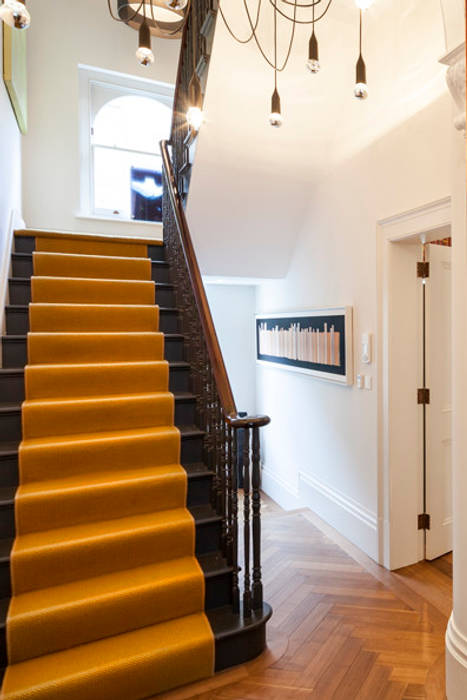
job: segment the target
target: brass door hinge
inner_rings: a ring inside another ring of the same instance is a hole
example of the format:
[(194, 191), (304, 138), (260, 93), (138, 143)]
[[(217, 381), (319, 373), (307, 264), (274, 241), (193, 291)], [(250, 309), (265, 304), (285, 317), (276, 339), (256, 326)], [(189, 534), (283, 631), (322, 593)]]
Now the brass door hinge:
[(422, 262), (417, 262), (417, 277), (420, 278), (428, 278), (429, 276), (429, 262), (427, 261), (420, 261)]
[(430, 530), (431, 520), (430, 515), (426, 513), (423, 513), (418, 515), (418, 529), (421, 530)]
[(428, 388), (419, 388), (417, 391), (417, 400), (418, 404), (425, 405), (430, 404), (430, 389)]

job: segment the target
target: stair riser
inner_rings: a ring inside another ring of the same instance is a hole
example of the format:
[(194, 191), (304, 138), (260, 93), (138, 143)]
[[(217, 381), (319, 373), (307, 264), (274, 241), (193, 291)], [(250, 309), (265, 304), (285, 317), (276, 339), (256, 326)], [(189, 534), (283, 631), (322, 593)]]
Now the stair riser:
[[(7, 442), (20, 441), (22, 436), (21, 423), (21, 410), (12, 409), (9, 411), (0, 411), (0, 442)], [(187, 425), (191, 425), (195, 423), (195, 401), (175, 401), (175, 424), (179, 426)], [(111, 426), (106, 429), (120, 429), (119, 425), (114, 428)], [(147, 427), (138, 425), (132, 427)]]
[(12, 409), (7, 412), (5, 411), (0, 412), (0, 442), (17, 442), (21, 441), (22, 432), (21, 425), (21, 409)]
[[(203, 450), (203, 440), (202, 436), (190, 437), (181, 436), (181, 463), (185, 465), (202, 462)], [(189, 505), (198, 505), (202, 503), (208, 503), (210, 499), (211, 479), (209, 476), (202, 480), (199, 476), (189, 480), (188, 501)], [(18, 485), (18, 456), (16, 452), (9, 455), (0, 457), (0, 482), (1, 486), (9, 487)], [(18, 439), (18, 445), (21, 438), (21, 434)]]
[[(27, 363), (27, 345), (26, 338), (15, 338), (4, 336), (2, 342), (2, 346), (3, 368), (19, 368), (24, 367)], [(165, 338), (165, 359), (169, 361), (184, 361), (184, 355), (183, 338)]]
[(208, 475), (204, 475), (199, 477), (193, 477), (189, 478), (188, 483), (187, 503), (188, 507), (191, 507), (209, 504), (211, 502), (212, 480), (212, 476)]
[[(14, 251), (20, 253), (32, 253), (35, 249), (35, 237), (31, 236), (14, 236)], [(165, 261), (165, 250), (164, 246), (154, 245), (148, 245), (148, 256), (153, 260), (158, 260)]]
[(11, 455), (0, 457), (0, 482), (2, 486), (7, 487), (18, 486), (18, 457), (16, 453)]
[[(12, 261), (12, 276), (18, 278), (29, 279), (33, 274), (33, 262), (32, 257), (25, 257), (13, 254)], [(154, 261), (155, 264), (152, 265), (152, 274), (151, 278), (155, 282), (167, 283), (170, 282), (170, 274), (168, 265), (164, 264), (158, 264), (159, 261)]]
[(11, 403), (18, 403), (24, 400), (24, 396), (25, 392), (24, 387), (24, 374), (21, 370), (16, 373), (6, 373), (0, 372), (0, 395), (3, 401)]
[(211, 577), (206, 578), (205, 601), (205, 609), (209, 610), (232, 604), (232, 572), (226, 572), (226, 573)]
[[(26, 335), (29, 331), (29, 311), (28, 307), (21, 309), (15, 309), (10, 307), (6, 309), (6, 331), (7, 335)], [(166, 333), (178, 333), (180, 330), (178, 313), (175, 311), (169, 311), (161, 310), (159, 317), (159, 331)]]
[(218, 520), (204, 524), (198, 524), (196, 528), (196, 554), (199, 555), (217, 551), (221, 549), (221, 524)]
[[(15, 374), (4, 373), (0, 372), (0, 395), (3, 401), (11, 403), (19, 403), (23, 401), (25, 397), (24, 382), (24, 373), (19, 371)], [(169, 390), (173, 392), (186, 392), (190, 391), (190, 379), (189, 368), (170, 368), (169, 375)]]
[[(196, 545), (195, 549), (198, 556), (219, 550), (221, 537), (221, 523), (217, 521), (200, 524), (196, 523)], [(10, 597), (11, 593), (10, 570), (10, 564), (9, 559), (0, 563), (0, 598)], [(7, 514), (7, 508), (2, 508), (0, 515), (1, 521), (5, 520), (5, 534), (0, 535), (3, 537), (9, 537), (13, 538), (15, 535), (13, 506), (10, 506)], [(217, 592), (211, 588), (209, 590), (209, 599), (213, 605), (216, 600)], [(6, 531), (7, 525), (7, 518), (13, 529)]]
[(181, 464), (188, 464), (203, 462), (204, 451), (203, 446), (203, 439), (200, 435), (193, 438), (182, 436), (181, 447)]
[[(29, 279), (9, 279), (9, 300), (11, 305), (28, 305), (31, 301), (31, 284)], [(173, 289), (160, 286), (156, 284), (156, 302), (159, 306), (174, 307), (175, 305), (175, 295)]]
[(14, 235), (14, 251), (18, 253), (32, 253), (35, 249), (35, 238), (28, 236), (18, 236)]

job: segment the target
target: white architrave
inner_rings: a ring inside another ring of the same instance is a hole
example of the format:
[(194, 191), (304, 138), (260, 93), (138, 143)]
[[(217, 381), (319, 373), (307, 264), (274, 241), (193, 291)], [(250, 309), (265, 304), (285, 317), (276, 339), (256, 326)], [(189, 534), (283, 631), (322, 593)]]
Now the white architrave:
[[(451, 198), (447, 197), (379, 221), (377, 235), (379, 269), (378, 336), (381, 340), (378, 350), (378, 383), (379, 405), (378, 435), (379, 471), (379, 562), (391, 570), (415, 563), (423, 558), (423, 535), (417, 528), (417, 516), (421, 511), (421, 437), (419, 431), (419, 412), (415, 397), (417, 375), (419, 371), (418, 330), (412, 323), (419, 311), (412, 287), (417, 284), (415, 263), (419, 256), (418, 247), (403, 244), (422, 240), (428, 241), (450, 235), (451, 217)], [(412, 336), (406, 339), (406, 347), (402, 349), (399, 341), (395, 338), (399, 327), (412, 328)]]

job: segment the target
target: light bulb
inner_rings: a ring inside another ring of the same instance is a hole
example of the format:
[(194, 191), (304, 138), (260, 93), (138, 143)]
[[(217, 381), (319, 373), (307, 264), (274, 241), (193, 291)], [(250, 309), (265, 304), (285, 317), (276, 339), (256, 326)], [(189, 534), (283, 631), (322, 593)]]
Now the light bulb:
[(356, 0), (356, 4), (358, 8), (362, 10), (366, 10), (373, 4), (374, 0)]
[(26, 29), (30, 26), (31, 20), (30, 15), (23, 2), (16, 0), (6, 0), (0, 7), (0, 19), (10, 26), (17, 29)]
[(155, 59), (154, 55), (151, 49), (146, 47), (139, 47), (136, 52), (136, 56), (138, 61), (142, 66), (146, 66), (150, 65), (154, 63)]
[(315, 74), (319, 72), (321, 67), (319, 61), (315, 59), (308, 59), (306, 63), (307, 68), (311, 71), (310, 72)]
[(166, 0), (166, 4), (170, 9), (178, 11), (182, 10), (187, 6), (188, 2), (188, 0)]
[(367, 98), (368, 96), (368, 88), (367, 84), (362, 82), (357, 82), (354, 89), (354, 94), (357, 99), (363, 100)]
[(187, 111), (186, 117), (189, 125), (195, 132), (198, 132), (203, 122), (204, 118), (203, 112), (200, 108), (195, 106), (191, 106)]
[(282, 126), (283, 121), (282, 119), (282, 115), (278, 112), (271, 112), (269, 116), (269, 121), (270, 125), (277, 128), (278, 127)]

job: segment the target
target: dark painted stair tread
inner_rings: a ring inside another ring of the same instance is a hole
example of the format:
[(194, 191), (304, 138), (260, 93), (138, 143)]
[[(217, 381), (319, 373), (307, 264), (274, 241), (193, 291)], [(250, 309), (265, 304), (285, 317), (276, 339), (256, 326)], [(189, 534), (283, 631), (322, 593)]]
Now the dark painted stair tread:
[(252, 611), (251, 617), (245, 617), (241, 614), (234, 612), (231, 606), (207, 610), (206, 613), (214, 633), (216, 640), (233, 636), (255, 628), (264, 625), (265, 619), (269, 619), (272, 613), (272, 610), (269, 605), (265, 603), (261, 611)]
[(185, 464), (184, 467), (188, 474), (188, 478), (193, 478), (191, 479), (206, 477), (206, 476), (211, 477), (214, 475), (214, 472), (209, 469), (204, 463), (200, 462)]
[(17, 455), (19, 445), (19, 441), (11, 441), (7, 442), (0, 442), (0, 457), (13, 456)]
[(213, 522), (218, 522), (222, 520), (221, 516), (218, 515), (211, 505), (207, 504), (191, 506), (189, 509), (197, 525), (200, 524), (205, 524)]
[(0, 630), (5, 630), (6, 626), (6, 621), (10, 600), (9, 598), (4, 598), (0, 599)]
[(13, 538), (2, 538), (0, 541), (0, 564), (9, 562), (11, 550), (13, 546), (14, 540)]
[[(205, 433), (196, 426), (194, 425), (187, 426), (177, 426), (181, 434), (182, 440), (184, 437), (186, 438), (203, 437)], [(17, 453), (19, 445), (19, 441), (12, 441), (8, 442), (0, 442), (0, 456), (10, 455), (14, 455)]]
[(16, 487), (12, 486), (0, 487), (0, 507), (4, 506), (13, 505), (16, 491)]
[[(9, 304), (5, 307), (7, 311), (25, 312), (23, 313), (27, 313), (29, 309), (29, 305), (27, 304), (19, 305), (21, 304)], [(178, 313), (178, 309), (175, 307), (159, 306), (159, 311), (163, 313)]]
[[(20, 411), (22, 403), (20, 402), (0, 402), (0, 413), (4, 412), (8, 412), (13, 410)], [(192, 401), (196, 400), (196, 396), (190, 392), (179, 392), (175, 391), (177, 392), (173, 392), (175, 400), (184, 401)], [(111, 397), (114, 395), (106, 395), (100, 398), (106, 398)], [(49, 400), (57, 400), (55, 401), (67, 400), (59, 398)], [(90, 397), (82, 396), (83, 399), (92, 398), (96, 397)]]
[[(24, 367), (19, 367), (17, 368), (0, 368), (0, 377), (5, 375), (12, 376), (24, 376)], [(185, 361), (169, 361), (169, 370), (187, 370), (190, 368), (190, 364)], [(26, 336), (9, 336), (10, 338), (13, 337), (26, 338)], [(3, 336), (4, 338), (7, 336)]]
[[(10, 277), (8, 282), (12, 282), (25, 285), (30, 285), (31, 283), (30, 278), (18, 277)], [(155, 282), (156, 287), (160, 287), (168, 289), (173, 289), (175, 284), (168, 282)]]
[(198, 554), (197, 558), (200, 565), (206, 578), (210, 578), (223, 573), (229, 573), (233, 570), (233, 566), (229, 566), (226, 560), (222, 555), (220, 551), (217, 551), (199, 555)]
[[(20, 252), (13, 252), (12, 257), (16, 259), (31, 260), (32, 262), (32, 253)], [(167, 267), (169, 267), (169, 263), (167, 261), (161, 260), (157, 260), (151, 259), (152, 266), (153, 265), (157, 265)]]

